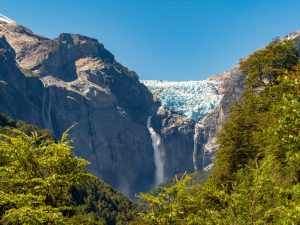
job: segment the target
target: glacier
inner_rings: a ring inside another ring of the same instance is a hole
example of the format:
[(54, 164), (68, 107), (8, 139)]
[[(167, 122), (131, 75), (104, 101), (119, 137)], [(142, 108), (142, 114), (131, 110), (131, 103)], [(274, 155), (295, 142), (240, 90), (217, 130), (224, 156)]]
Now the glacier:
[(222, 95), (218, 93), (219, 82), (212, 80), (190, 81), (178, 81), (148, 80), (140, 80), (151, 91), (153, 95), (159, 99), (164, 107), (168, 109), (177, 113), (182, 114), (195, 121), (197, 121), (201, 119), (207, 114), (218, 106), (222, 97)]

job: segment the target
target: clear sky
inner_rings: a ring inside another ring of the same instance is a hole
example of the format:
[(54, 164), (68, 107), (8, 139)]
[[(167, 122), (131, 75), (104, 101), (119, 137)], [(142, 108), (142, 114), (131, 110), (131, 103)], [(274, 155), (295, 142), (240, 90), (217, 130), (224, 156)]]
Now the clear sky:
[(231, 68), (243, 57), (255, 50), (262, 47), (276, 37), (281, 37), (300, 28), (300, 0), (294, 0), (37, 0), (0, 0), (0, 12), (21, 24), (27, 26), (36, 33), (53, 38), (64, 32), (78, 33), (96, 38), (109, 50), (114, 54), (117, 60), (130, 69), (136, 71), (142, 79), (183, 80), (199, 80), (204, 79), (211, 75)]

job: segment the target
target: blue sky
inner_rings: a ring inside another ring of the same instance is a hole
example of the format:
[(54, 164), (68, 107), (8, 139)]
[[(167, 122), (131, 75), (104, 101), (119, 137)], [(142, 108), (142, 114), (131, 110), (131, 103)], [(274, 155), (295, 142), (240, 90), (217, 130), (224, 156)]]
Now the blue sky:
[(46, 0), (0, 0), (0, 13), (1, 13), (30, 28), (36, 33), (53, 38), (64, 32), (78, 33), (96, 38), (109, 50), (114, 54), (117, 60), (127, 67), (137, 72), (141, 79), (186, 80), (198, 80), (205, 79), (210, 75), (230, 69), (243, 57), (257, 49), (262, 47), (276, 37), (281, 37), (300, 28), (300, 0), (294, 0)]

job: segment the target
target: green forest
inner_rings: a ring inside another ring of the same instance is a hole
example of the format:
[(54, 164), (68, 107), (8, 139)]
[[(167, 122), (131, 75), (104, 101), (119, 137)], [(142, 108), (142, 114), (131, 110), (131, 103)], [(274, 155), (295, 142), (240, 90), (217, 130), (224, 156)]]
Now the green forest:
[(15, 121), (0, 113), (0, 224), (11, 225), (69, 224), (76, 225), (86, 224), (90, 225), (103, 224), (111, 225), (120, 224), (128, 224), (136, 215), (136, 205), (122, 194), (114, 190), (108, 185), (98, 179), (86, 171), (85, 166), (89, 163), (85, 160), (74, 156), (72, 152), (71, 141), (67, 139), (67, 133), (65, 133), (60, 141), (54, 139), (53, 134), (46, 130), (41, 130), (34, 126), (25, 123), (21, 121)]
[[(146, 224), (161, 225), (225, 224), (300, 224), (300, 79), (300, 68), (298, 50), (292, 41), (276, 39), (268, 45), (240, 62), (241, 76), (245, 76), (245, 90), (240, 99), (234, 101), (226, 122), (218, 133), (218, 151), (214, 161), (214, 167), (208, 179), (206, 174), (201, 175), (198, 182), (191, 182), (192, 176), (185, 174), (176, 180), (174, 185), (169, 185), (155, 190), (155, 194), (139, 194), (141, 207), (131, 201), (86, 171), (87, 161), (73, 155), (67, 131), (60, 140), (56, 140), (51, 132), (39, 129), (23, 122), (13, 120), (0, 113), (0, 224), (8, 225), (63, 224), (126, 224), (139, 225)], [(203, 182), (203, 176), (207, 181)]]
[(242, 76), (245, 76), (245, 89), (242, 97), (231, 106), (229, 117), (218, 134), (219, 149), (215, 158), (212, 174), (204, 184), (191, 182), (191, 176), (185, 175), (178, 179), (175, 185), (170, 187), (163, 187), (158, 195), (141, 194), (140, 198), (147, 203), (147, 211), (141, 214), (140, 220), (134, 224), (272, 224), (300, 224), (300, 108), (300, 76), (299, 55), (296, 47), (292, 41), (275, 39), (268, 46), (254, 53), (240, 62), (240, 69)]

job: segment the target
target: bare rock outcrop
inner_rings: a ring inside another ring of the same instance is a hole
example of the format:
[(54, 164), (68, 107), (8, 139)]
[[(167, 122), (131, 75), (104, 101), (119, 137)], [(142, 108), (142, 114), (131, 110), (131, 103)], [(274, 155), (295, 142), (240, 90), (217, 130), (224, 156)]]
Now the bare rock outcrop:
[(146, 118), (156, 106), (151, 94), (145, 86), (139, 82), (137, 75), (117, 62), (111, 53), (104, 48), (97, 40), (76, 34), (62, 34), (57, 38), (52, 40), (33, 34), (30, 30), (15, 23), (11, 24), (1, 23), (0, 29), (1, 41), (0, 51), (1, 55), (0, 81), (0, 111), (16, 119), (23, 120), (43, 128), (52, 130), (57, 138), (60, 138), (63, 132), (73, 125), (69, 135), (75, 140), (73, 144), (75, 154), (83, 157), (90, 161), (89, 169), (102, 179), (129, 196), (134, 196), (135, 193), (148, 190), (153, 186), (154, 174), (153, 152), (150, 135), (146, 127)]

